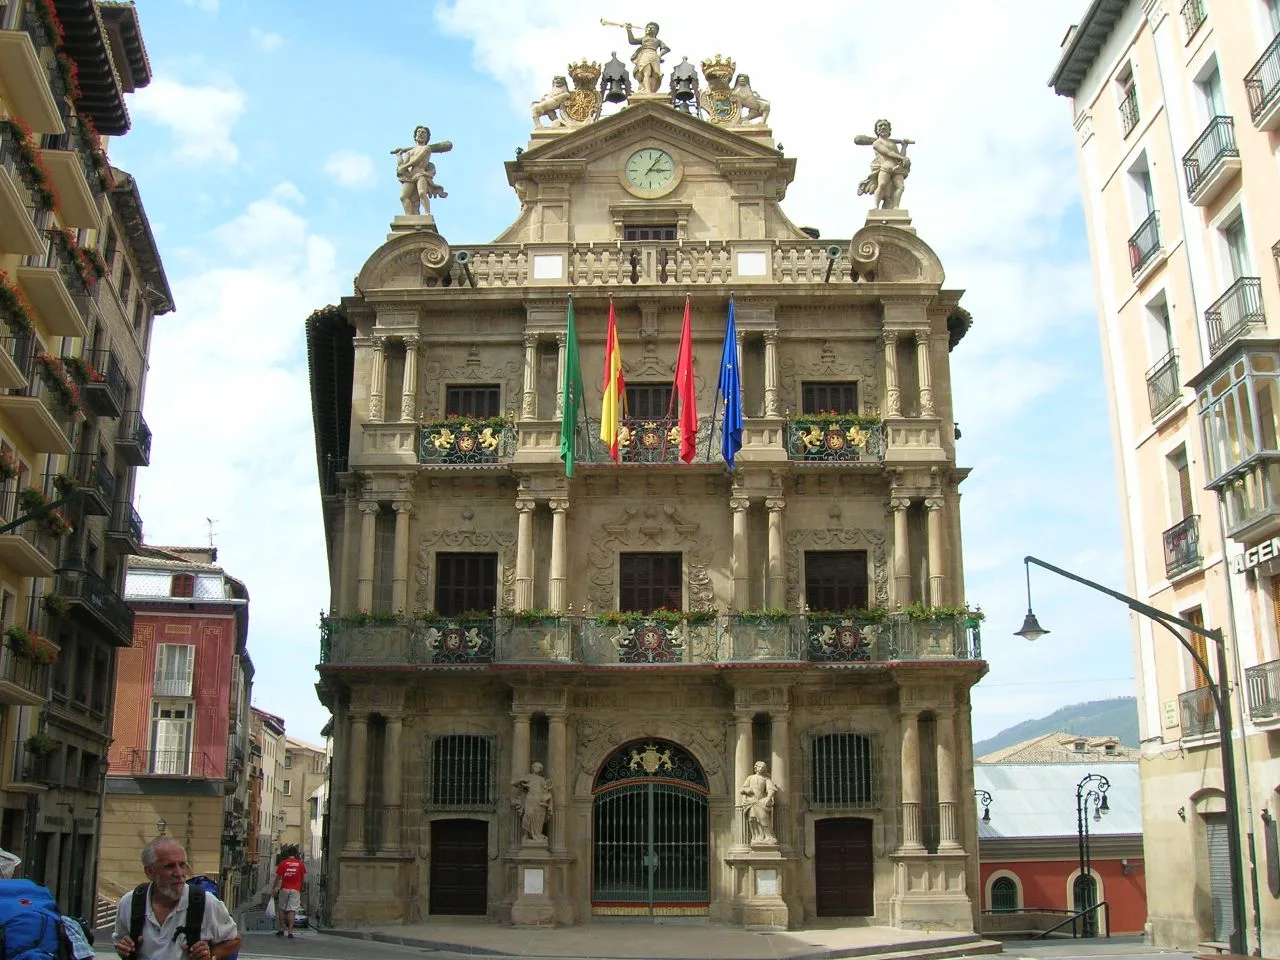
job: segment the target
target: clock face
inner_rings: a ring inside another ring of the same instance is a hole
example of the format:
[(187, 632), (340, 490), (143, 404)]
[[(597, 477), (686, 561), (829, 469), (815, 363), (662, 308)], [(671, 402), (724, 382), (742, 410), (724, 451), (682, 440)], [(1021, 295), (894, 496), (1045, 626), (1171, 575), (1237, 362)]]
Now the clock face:
[(670, 153), (660, 148), (648, 147), (637, 150), (627, 159), (624, 169), (626, 180), (634, 189), (645, 192), (659, 192), (672, 184), (676, 173), (675, 161)]

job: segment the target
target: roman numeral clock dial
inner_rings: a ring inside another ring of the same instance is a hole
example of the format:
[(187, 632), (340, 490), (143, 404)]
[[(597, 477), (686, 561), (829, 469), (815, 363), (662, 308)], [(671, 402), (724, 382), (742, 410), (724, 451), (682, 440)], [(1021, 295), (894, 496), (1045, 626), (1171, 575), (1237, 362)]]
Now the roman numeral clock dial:
[(655, 147), (645, 147), (634, 151), (625, 162), (623, 171), (625, 183), (633, 193), (646, 196), (655, 196), (666, 192), (675, 186), (677, 174), (676, 162), (670, 153), (663, 149)]

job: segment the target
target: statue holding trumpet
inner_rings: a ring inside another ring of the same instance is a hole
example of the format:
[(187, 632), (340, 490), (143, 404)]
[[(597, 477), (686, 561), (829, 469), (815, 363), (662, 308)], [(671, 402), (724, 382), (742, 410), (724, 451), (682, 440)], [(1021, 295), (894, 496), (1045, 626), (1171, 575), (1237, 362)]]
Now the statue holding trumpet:
[(910, 174), (911, 163), (905, 152), (913, 140), (891, 138), (891, 124), (886, 118), (875, 122), (875, 136), (855, 135), (854, 144), (872, 146), (874, 152), (869, 176), (859, 184), (858, 195), (872, 194), (878, 209), (900, 209), (905, 179)]
[(630, 57), (634, 66), (633, 75), (641, 91), (651, 94), (659, 93), (662, 79), (662, 58), (670, 52), (670, 48), (658, 38), (659, 26), (658, 22), (650, 22), (646, 24), (642, 35), (636, 37), (634, 24), (609, 21), (601, 18), (601, 26), (625, 27), (629, 44), (639, 47)]

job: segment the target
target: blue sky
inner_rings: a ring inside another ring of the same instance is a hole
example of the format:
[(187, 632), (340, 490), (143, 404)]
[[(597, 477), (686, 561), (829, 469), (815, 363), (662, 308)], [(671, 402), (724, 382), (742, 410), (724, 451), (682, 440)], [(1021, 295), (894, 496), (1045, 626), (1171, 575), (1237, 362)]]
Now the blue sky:
[(134, 129), (108, 146), (112, 162), (137, 176), (179, 309), (156, 322), (145, 414), (155, 433), (151, 466), (140, 472), (138, 505), (149, 543), (208, 543), (211, 525), (221, 564), (249, 586), (256, 704), (285, 717), (290, 734), (315, 741), (327, 716), (314, 695), (318, 612), (327, 605), (327, 581), (308, 398), (303, 322), (312, 309), (341, 298), (399, 210), (390, 149), (408, 144), (418, 122), (456, 145), (437, 165), (449, 197), (432, 204), (442, 233), (457, 247), (491, 241), (516, 217), (518, 205), (501, 165), (528, 141), (530, 107), (571, 60), (626, 55), (622, 32), (597, 20), (659, 20), (674, 63), (726, 53), (773, 104), (772, 127), (799, 169), (783, 207), (794, 222), (817, 226), (825, 239), (848, 237), (861, 226), (868, 203), (855, 195), (869, 158), (851, 139), (883, 115), (917, 144), (904, 201), (921, 236), (936, 249), (976, 322), (952, 358), (961, 463), (974, 469), (962, 488), (967, 594), (988, 613), (982, 641), (992, 671), (973, 693), (976, 737), (1069, 703), (1133, 692), (1128, 614), (1119, 604), (1042, 572), (1032, 576), (1036, 611), (1054, 633), (1034, 646), (1011, 636), (1026, 609), (1021, 556), (1031, 553), (1123, 590), (1125, 582), (1109, 427), (1068, 107), (1045, 87), (1065, 28), (1081, 15), (1085, 0), (984, 0), (982, 16), (947, 0), (810, 6), (772, 23), (753, 7), (652, 2), (641, 6), (483, 0), (352, 5), (325, 1), (137, 0), (155, 80), (129, 99)]

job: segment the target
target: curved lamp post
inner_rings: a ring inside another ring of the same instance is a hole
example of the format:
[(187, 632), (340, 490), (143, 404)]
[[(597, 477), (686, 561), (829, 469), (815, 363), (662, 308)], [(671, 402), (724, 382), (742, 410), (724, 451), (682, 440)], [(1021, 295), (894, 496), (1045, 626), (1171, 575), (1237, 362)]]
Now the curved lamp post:
[(1089, 841), (1089, 809), (1092, 804), (1094, 821), (1099, 821), (1102, 815), (1110, 810), (1106, 794), (1110, 785), (1108, 779), (1101, 774), (1089, 773), (1076, 786), (1076, 801), (1079, 865), (1081, 876), (1091, 876), (1091, 859)]
[[(1029, 568), (1033, 564), (1121, 601), (1132, 610), (1164, 626), (1189, 653), (1206, 678), (1214, 676), (1204, 658), (1175, 626), (1214, 642), (1216, 655), (1217, 679), (1207, 685), (1217, 713), (1223, 790), (1227, 816), (1227, 826), (1233, 929), (1229, 937), (1231, 953), (1243, 955), (1247, 953), (1243, 859), (1233, 747), (1227, 660), (1224, 634), (1220, 628), (1207, 628), (1171, 614), (1029, 555), (1024, 558), (1027, 580), (1028, 609), (1022, 628), (1014, 634), (1033, 642), (1050, 632), (1039, 624), (1031, 608)], [(1082, 840), (1081, 858), (1083, 871), (1084, 845)]]
[(985, 789), (975, 788), (974, 793), (975, 798), (979, 800), (983, 806), (983, 810), (981, 818), (982, 822), (987, 823), (991, 822), (990, 806), (992, 802), (992, 794)]

